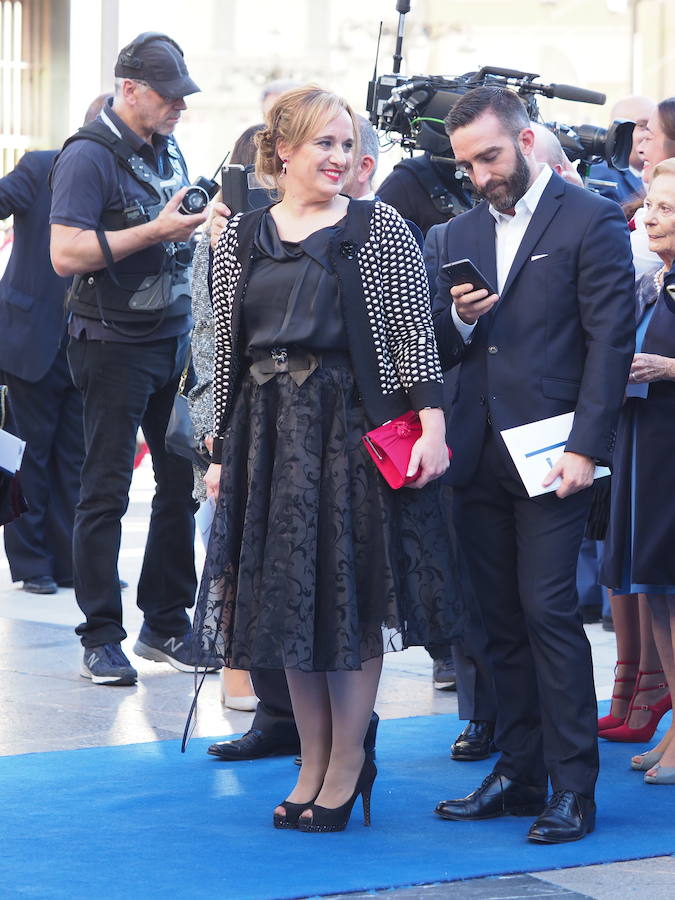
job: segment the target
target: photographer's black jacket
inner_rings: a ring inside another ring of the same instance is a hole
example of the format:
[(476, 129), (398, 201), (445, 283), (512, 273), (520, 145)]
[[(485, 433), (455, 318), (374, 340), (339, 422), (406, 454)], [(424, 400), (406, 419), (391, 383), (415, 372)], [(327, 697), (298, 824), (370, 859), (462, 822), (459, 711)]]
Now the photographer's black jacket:
[[(409, 410), (442, 406), (442, 376), (431, 318), (428, 283), (420, 250), (408, 227), (394, 209), (378, 201), (350, 201), (343, 226), (332, 234), (329, 255), (337, 282), (352, 364), (366, 412), (373, 425), (378, 425)], [(214, 376), (214, 434), (222, 438), (230, 415), (243, 367), (243, 347), (240, 338), (241, 309), (251, 263), (254, 237), (264, 208), (233, 217), (221, 236), (214, 256), (212, 293), (215, 333)]]

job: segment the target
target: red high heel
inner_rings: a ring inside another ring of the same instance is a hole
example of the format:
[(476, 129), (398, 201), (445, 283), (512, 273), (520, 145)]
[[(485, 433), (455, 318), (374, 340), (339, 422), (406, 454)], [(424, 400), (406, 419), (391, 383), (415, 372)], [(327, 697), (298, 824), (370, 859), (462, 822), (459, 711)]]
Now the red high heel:
[[(619, 666), (639, 666), (639, 661), (617, 661), (614, 670), (615, 677), (613, 691), (611, 699), (631, 701), (637, 679), (637, 675), (633, 678), (618, 678), (617, 673)], [(618, 717), (611, 714), (611, 706), (610, 709), (610, 714), (598, 719), (598, 733), (621, 726), (626, 720), (627, 712), (625, 717)], [(628, 696), (616, 694), (617, 684), (629, 683), (632, 685), (631, 692)]]
[[(639, 686), (643, 675), (663, 675), (663, 670), (645, 672), (640, 671), (637, 678), (636, 685), (626, 718), (623, 724), (613, 729), (604, 730), (600, 735), (604, 739), (621, 742), (645, 742), (651, 739), (661, 719), (672, 708), (672, 701), (669, 693), (654, 704), (636, 704), (636, 699), (639, 694), (667, 688), (669, 686), (664, 682), (644, 687)], [(650, 718), (647, 724), (639, 728), (631, 728), (628, 724), (632, 710), (644, 710), (650, 712)]]

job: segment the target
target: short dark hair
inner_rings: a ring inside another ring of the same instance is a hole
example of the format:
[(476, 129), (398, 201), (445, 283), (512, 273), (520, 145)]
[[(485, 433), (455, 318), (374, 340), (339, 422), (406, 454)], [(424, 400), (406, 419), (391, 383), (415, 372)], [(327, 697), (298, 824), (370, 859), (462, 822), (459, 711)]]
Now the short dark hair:
[(237, 164), (245, 166), (254, 165), (256, 154), (256, 146), (253, 139), (256, 133), (265, 127), (264, 123), (260, 123), (248, 127), (237, 139), (233, 147), (229, 161), (231, 165)]
[(485, 86), (471, 89), (459, 99), (450, 111), (445, 119), (445, 127), (450, 138), (455, 130), (467, 126), (472, 123), (486, 112), (492, 112), (501, 123), (505, 131), (515, 139), (523, 128), (530, 128), (530, 120), (524, 105), (518, 96), (512, 91), (506, 88), (491, 86)]
[(657, 105), (657, 110), (661, 126), (667, 141), (665, 148), (671, 157), (675, 155), (675, 97), (671, 97), (663, 100)]

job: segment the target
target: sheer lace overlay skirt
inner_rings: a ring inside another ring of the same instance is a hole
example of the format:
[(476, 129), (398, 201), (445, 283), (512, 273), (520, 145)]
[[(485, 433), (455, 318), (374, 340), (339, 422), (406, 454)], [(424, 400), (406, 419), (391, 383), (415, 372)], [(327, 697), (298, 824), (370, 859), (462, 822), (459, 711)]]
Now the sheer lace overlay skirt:
[(194, 628), (203, 645), (234, 668), (295, 668), (302, 671), (356, 670), (364, 661), (388, 651), (457, 637), (463, 614), (438, 481), (420, 490), (391, 491), (362, 447), (361, 437), (368, 428), (349, 367), (318, 368), (299, 388), (287, 373), (258, 386), (248, 373), (244, 378), (225, 437), (220, 491), (195, 613)]

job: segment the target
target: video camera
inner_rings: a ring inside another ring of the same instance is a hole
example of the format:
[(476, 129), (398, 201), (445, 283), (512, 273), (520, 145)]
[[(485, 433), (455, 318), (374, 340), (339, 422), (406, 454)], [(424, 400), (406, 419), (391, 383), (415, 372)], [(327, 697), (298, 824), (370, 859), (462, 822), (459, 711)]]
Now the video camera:
[[(378, 76), (376, 59), (374, 77), (369, 84), (366, 105), (371, 123), (408, 150), (421, 149), (441, 157), (452, 158), (450, 143), (444, 128), (444, 120), (458, 99), (472, 89), (483, 86), (508, 86), (520, 96), (531, 120), (542, 121), (536, 97), (541, 96), (602, 105), (607, 101), (604, 94), (564, 84), (543, 84), (536, 81), (538, 74), (489, 66), (452, 78), (424, 75), (408, 77), (400, 75), (400, 67), (405, 15), (410, 11), (410, 0), (397, 0), (396, 7), (399, 19), (393, 74)], [(591, 125), (573, 126), (557, 123), (544, 123), (559, 139), (569, 161), (578, 161), (587, 167), (602, 159), (618, 170), (626, 171), (632, 144), (633, 121), (617, 120), (607, 130)]]

